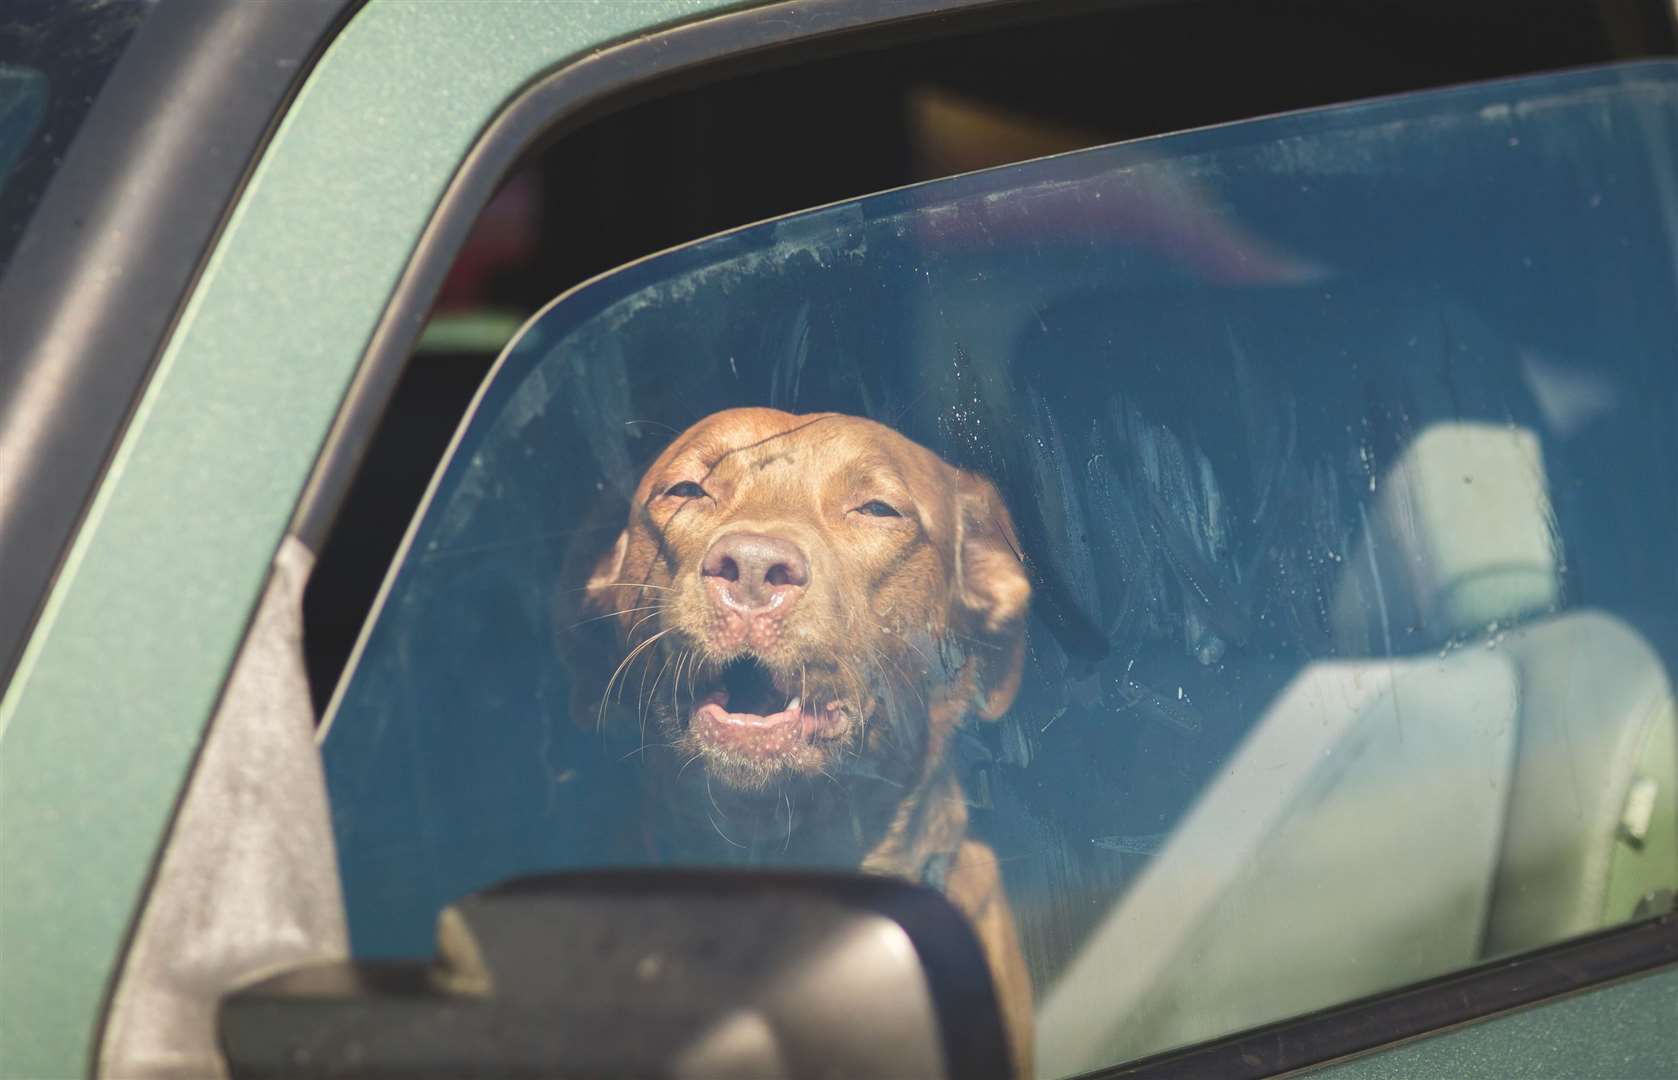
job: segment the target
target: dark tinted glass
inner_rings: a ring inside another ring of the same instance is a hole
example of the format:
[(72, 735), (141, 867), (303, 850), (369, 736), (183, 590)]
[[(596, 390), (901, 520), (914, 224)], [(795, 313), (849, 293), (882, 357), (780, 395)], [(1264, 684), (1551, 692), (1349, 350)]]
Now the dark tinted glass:
[(9, 0), (0, 10), (0, 270), (4, 269), (29, 219), (104, 82), (146, 14), (152, 9), (154, 0)]

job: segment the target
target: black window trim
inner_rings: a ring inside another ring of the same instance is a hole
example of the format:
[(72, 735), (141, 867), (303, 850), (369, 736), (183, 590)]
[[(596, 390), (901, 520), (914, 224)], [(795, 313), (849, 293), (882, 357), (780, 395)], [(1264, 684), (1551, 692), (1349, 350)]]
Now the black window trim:
[[(485, 128), (442, 197), (375, 329), (292, 519), (289, 532), (319, 552), (454, 258), (498, 185), (526, 153), (604, 115), (646, 99), (735, 74), (807, 60), (823, 54), (888, 44), (898, 35), (971, 32), (982, 23), (1043, 18), (1042, 7), (1028, 10), (1024, 0), (837, 0), (815, 5), (790, 0), (707, 17), (638, 37), (560, 67), (525, 87)], [(1158, 1080), (1211, 1076), (1246, 1079), (1290, 1073), (1357, 1056), (1669, 968), (1678, 968), (1678, 913), (1667, 912), (1309, 1014), (1086, 1074), (1089, 1080)], [(1056, 16), (1098, 5), (1083, 2), (1057, 7)]]

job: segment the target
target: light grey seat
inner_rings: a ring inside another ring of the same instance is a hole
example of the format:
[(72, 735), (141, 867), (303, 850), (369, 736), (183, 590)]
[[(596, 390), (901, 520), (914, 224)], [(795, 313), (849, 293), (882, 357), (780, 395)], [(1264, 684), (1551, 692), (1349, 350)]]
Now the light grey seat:
[(1093, 934), (1045, 999), (1039, 1013), (1040, 1073), (1065, 1075), (1335, 1003), (1473, 962), (1481, 949), (1514, 754), (1518, 679), (1506, 656), (1474, 651), (1453, 658), (1313, 664), (1283, 692), (1151, 864)]
[(1660, 660), (1637, 632), (1608, 614), (1587, 611), (1543, 620), (1508, 634), (1501, 645), (1519, 674), (1521, 709), (1516, 764), (1485, 947), (1487, 957), (1520, 951), (1629, 919), (1659, 890), (1678, 888), (1678, 715), (1671, 686)]
[[(1554, 613), (1561, 600), (1560, 565), (1538, 444), (1529, 433), (1505, 426), (1451, 424), (1423, 431), (1378, 488), (1334, 606), (1342, 649), (1376, 658), (1312, 664), (1278, 696), (1153, 861), (1092, 934), (1040, 1005), (1039, 1072), (1061, 1076), (1349, 1000), (1628, 918), (1651, 890), (1678, 883), (1674, 695), (1658, 657), (1632, 628), (1602, 611)], [(1382, 656), (1396, 640), (1408, 644), (1410, 656)]]
[(1518, 745), (1485, 949), (1488, 957), (1531, 948), (1630, 918), (1649, 894), (1678, 885), (1678, 748), (1672, 689), (1660, 659), (1636, 631), (1608, 613), (1586, 610), (1561, 613), (1564, 561), (1553, 523), (1540, 446), (1531, 433), (1510, 426), (1460, 422), (1436, 425), (1420, 433), (1374, 498), (1375, 512), (1337, 598), (1337, 628), (1344, 648), (1370, 652), (1393, 635), (1390, 626), (1415, 627), (1426, 647), (1467, 640), (1500, 650), (1513, 663), (1519, 686)]
[(1557, 614), (1563, 591), (1561, 548), (1553, 527), (1540, 447), (1532, 434), (1507, 426), (1456, 422), (1423, 431), (1374, 499), (1375, 512), (1337, 598), (1337, 628), (1344, 649), (1372, 652), (1398, 628), (1416, 627), (1425, 646), (1472, 638), (1503, 649), (1518, 673), (1521, 703), (1516, 766), (1486, 943), (1487, 956), (1519, 951), (1625, 920), (1654, 892), (1678, 886), (1678, 747), (1671, 686), (1659, 658), (1637, 632), (1612, 615), (1587, 610)]

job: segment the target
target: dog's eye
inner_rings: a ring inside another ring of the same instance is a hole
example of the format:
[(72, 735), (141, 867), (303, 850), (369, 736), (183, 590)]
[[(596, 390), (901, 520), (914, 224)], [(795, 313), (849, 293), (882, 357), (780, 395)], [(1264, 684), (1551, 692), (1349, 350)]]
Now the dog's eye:
[(880, 517), (901, 517), (900, 512), (888, 503), (878, 499), (867, 502), (856, 509), (861, 513), (869, 516)]
[(707, 493), (700, 484), (692, 481), (682, 481), (673, 485), (664, 492), (665, 496), (687, 499), (705, 497)]

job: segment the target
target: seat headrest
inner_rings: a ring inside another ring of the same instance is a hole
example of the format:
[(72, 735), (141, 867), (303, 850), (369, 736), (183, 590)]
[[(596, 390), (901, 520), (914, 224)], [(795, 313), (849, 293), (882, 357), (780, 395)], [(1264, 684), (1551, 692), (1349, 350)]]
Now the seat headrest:
[(1556, 530), (1539, 441), (1531, 431), (1517, 426), (1453, 421), (1428, 427), (1411, 442), (1362, 510), (1362, 534), (1338, 583), (1333, 612), (1336, 640), (1344, 654), (1437, 643), (1557, 608), (1561, 602), (1561, 543)]

